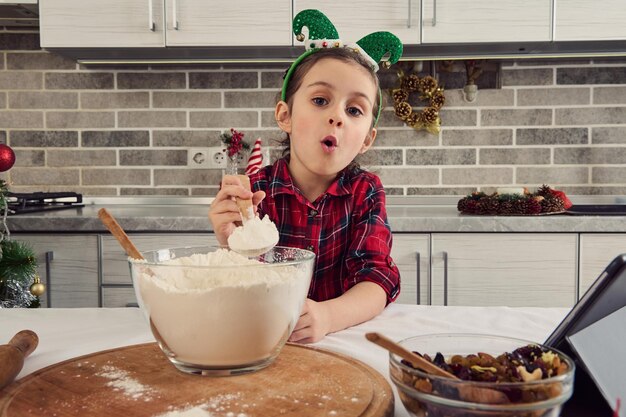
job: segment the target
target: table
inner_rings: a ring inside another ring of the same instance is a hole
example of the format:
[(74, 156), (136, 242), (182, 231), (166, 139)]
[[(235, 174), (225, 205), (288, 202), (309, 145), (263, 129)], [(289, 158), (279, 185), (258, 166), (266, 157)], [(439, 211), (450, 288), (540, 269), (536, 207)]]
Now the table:
[[(427, 306), (391, 304), (377, 317), (365, 323), (327, 336), (314, 346), (342, 353), (366, 363), (387, 378), (396, 396), (395, 407), (395, 417), (409, 417), (399, 399), (395, 387), (388, 377), (388, 355), (386, 351), (366, 340), (363, 334), (374, 331), (379, 332), (394, 340), (399, 340), (413, 336), (434, 333), (471, 333), (490, 334), (513, 337), (542, 343), (568, 312), (568, 308), (531, 308)], [(31, 329), (39, 335), (39, 346), (27, 359), (18, 379), (42, 368), (64, 360), (107, 349), (155, 341), (141, 311), (137, 308), (111, 308), (61, 309), (51, 308), (47, 309), (0, 309), (0, 344), (7, 343), (14, 334), (23, 329)]]

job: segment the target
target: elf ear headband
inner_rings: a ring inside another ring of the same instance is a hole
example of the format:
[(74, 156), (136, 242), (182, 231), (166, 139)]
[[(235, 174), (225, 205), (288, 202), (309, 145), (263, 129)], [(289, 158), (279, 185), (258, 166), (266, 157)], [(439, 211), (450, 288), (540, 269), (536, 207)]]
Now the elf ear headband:
[[(401, 41), (394, 35), (388, 32), (375, 32), (365, 36), (354, 44), (344, 44), (339, 38), (337, 31), (334, 26), (326, 16), (318, 10), (308, 9), (298, 13), (293, 22), (293, 31), (299, 41), (304, 42), (306, 51), (295, 60), (288, 70), (284, 78), (281, 95), (281, 100), (286, 101), (286, 92), (289, 83), (297, 66), (308, 56), (322, 49), (344, 47), (352, 49), (356, 53), (361, 54), (370, 64), (374, 72), (378, 71), (380, 62), (387, 68), (400, 59), (403, 49)], [(382, 94), (379, 90), (380, 101), (377, 115), (374, 120), (375, 127), (382, 111)], [(302, 32), (303, 26), (308, 28), (308, 38)], [(384, 55), (388, 55), (388, 59), (383, 61)]]

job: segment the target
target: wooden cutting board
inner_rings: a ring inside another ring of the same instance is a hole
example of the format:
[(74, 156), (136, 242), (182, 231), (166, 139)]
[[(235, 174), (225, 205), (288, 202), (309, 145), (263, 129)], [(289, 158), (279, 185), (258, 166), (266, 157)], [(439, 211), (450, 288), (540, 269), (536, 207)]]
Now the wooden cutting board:
[(48, 416), (62, 417), (71, 416), (91, 417), (114, 416), (137, 417), (240, 417), (293, 416), (304, 417), (335, 416), (384, 417), (393, 415), (394, 397), (388, 382), (376, 371), (359, 361), (335, 352), (287, 343), (273, 364), (260, 371), (239, 376), (215, 377), (191, 375), (180, 372), (169, 362), (155, 342), (100, 352), (65, 361), (40, 370), (10, 385), (0, 392), (0, 417)]

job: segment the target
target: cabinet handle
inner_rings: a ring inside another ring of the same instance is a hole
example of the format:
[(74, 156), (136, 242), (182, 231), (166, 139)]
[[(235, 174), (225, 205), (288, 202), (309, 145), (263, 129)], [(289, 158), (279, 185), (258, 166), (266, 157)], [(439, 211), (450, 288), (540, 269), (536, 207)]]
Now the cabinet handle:
[(444, 300), (443, 305), (446, 306), (448, 305), (448, 253), (446, 252), (442, 252), (444, 265), (444, 278), (443, 276), (444, 283), (443, 281), (444, 286), (443, 291), (444, 289)]
[(53, 251), (49, 251), (45, 253), (45, 262), (46, 284), (46, 288), (47, 306), (48, 308), (52, 307), (51, 302), (51, 263), (54, 258)]
[(416, 252), (416, 261), (417, 267), (416, 276), (417, 286), (416, 291), (417, 305), (421, 304), (421, 284), (420, 267), (421, 263), (420, 258), (420, 251)]
[(148, 0), (148, 28), (149, 30), (154, 32), (156, 28), (155, 21), (154, 23), (153, 8), (153, 1), (155, 0)]
[(173, 21), (172, 22), (174, 31), (175, 30), (179, 30), (179, 23), (177, 17), (177, 0), (173, 0), (172, 3), (172, 17)]
[(432, 25), (433, 27), (436, 26), (437, 18), (436, 19), (437, 11), (437, 0), (433, 0), (433, 12)]
[[(408, 10), (407, 17), (408, 15), (407, 24), (407, 28), (411, 28), (411, 0), (408, 0)], [(418, 305), (419, 303), (419, 298), (418, 300)], [(419, 257), (419, 254), (418, 255)]]

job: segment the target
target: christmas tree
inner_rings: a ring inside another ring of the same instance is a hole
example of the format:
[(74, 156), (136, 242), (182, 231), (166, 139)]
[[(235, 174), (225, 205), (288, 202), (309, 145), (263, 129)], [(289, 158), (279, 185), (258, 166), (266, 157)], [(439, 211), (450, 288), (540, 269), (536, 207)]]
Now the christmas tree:
[(10, 239), (10, 233), (6, 221), (8, 210), (7, 198), (8, 188), (6, 181), (0, 179), (0, 212), (1, 216), (0, 233), (0, 308), (23, 307), (40, 307), (39, 295), (43, 294), (45, 288), (36, 274), (37, 262), (33, 250), (24, 242), (15, 241)]

